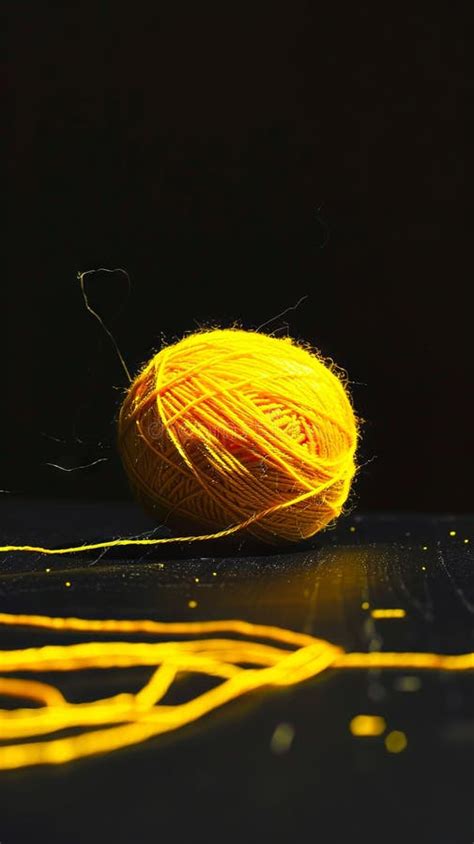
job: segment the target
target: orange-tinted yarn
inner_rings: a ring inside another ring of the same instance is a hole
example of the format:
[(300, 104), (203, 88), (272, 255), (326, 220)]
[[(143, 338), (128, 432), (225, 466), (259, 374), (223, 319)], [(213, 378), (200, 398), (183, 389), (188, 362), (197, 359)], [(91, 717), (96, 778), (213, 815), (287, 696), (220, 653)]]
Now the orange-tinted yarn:
[(291, 340), (238, 329), (198, 332), (156, 353), (132, 383), (119, 413), (118, 442), (123, 464), (138, 499), (160, 519), (189, 534), (245, 531), (266, 542), (282, 540), (297, 541), (315, 534), (342, 513), (356, 469), (355, 457), (358, 435), (358, 424), (344, 378), (335, 365)]

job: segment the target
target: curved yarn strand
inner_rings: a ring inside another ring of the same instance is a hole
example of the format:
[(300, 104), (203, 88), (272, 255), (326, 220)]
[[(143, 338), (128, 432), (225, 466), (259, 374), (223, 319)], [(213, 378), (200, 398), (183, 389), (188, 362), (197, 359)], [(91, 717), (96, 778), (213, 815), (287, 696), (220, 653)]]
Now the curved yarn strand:
[[(0, 613), (0, 625), (69, 633), (134, 634), (141, 633), (164, 636), (196, 636), (211, 634), (211, 638), (168, 640), (164, 642), (96, 641), (0, 651), (0, 668), (5, 672), (67, 672), (86, 669), (116, 669), (121, 667), (148, 666), (154, 669), (148, 680), (136, 694), (122, 693), (86, 702), (70, 703), (55, 686), (28, 679), (0, 678), (0, 696), (22, 698), (43, 704), (35, 708), (0, 709), (0, 770), (10, 770), (34, 765), (57, 764), (116, 750), (140, 743), (149, 738), (176, 730), (199, 719), (225, 704), (257, 689), (296, 685), (327, 670), (390, 669), (461, 671), (474, 670), (474, 653), (456, 654), (373, 652), (350, 653), (328, 641), (295, 631), (238, 620), (179, 622), (161, 622), (147, 619), (129, 620), (69, 618)], [(167, 704), (164, 697), (178, 678), (195, 674), (220, 679), (220, 684), (180, 704)], [(215, 633), (234, 634), (241, 638), (212, 638)], [(55, 734), (69, 729), (81, 732), (59, 737)]]

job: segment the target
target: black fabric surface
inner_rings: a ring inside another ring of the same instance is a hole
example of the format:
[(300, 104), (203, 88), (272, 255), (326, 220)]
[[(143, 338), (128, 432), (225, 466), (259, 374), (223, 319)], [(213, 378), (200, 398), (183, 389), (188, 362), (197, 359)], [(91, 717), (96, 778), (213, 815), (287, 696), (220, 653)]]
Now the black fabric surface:
[[(348, 672), (329, 671), (290, 690), (266, 690), (234, 702), (186, 728), (126, 750), (53, 768), (0, 772), (0, 841), (5, 842), (139, 842), (151, 840), (230, 842), (434, 842), (458, 844), (472, 839), (473, 674), (419, 673), (421, 688), (415, 693), (400, 691), (400, 677), (414, 672), (357, 670)], [(399, 513), (352, 513), (333, 528), (297, 548), (267, 549), (243, 541), (239, 550), (222, 543), (137, 550), (52, 557), (34, 554), (3, 554), (0, 584), (0, 611), (100, 617), (145, 617), (167, 620), (239, 618), (310, 632), (352, 650), (408, 650), (456, 653), (473, 650), (474, 583), (471, 570), (474, 517)], [(4, 500), (0, 509), (3, 542), (57, 545), (149, 532), (153, 527), (134, 504)], [(381, 714), (391, 730), (403, 730), (409, 742), (405, 751), (397, 755), (387, 753), (382, 738), (354, 738), (347, 725), (359, 713)], [(61, 678), (61, 688), (70, 699), (94, 697), (97, 686), (89, 671)], [(1, 648), (58, 641), (54, 634), (0, 629)], [(280, 722), (292, 724), (296, 734), (288, 752), (279, 756), (271, 752), (271, 736)], [(371, 607), (401, 607), (407, 611), (404, 619), (372, 619), (362, 605), (367, 600)], [(136, 681), (128, 671), (102, 680), (108, 694)], [(197, 608), (189, 609), (188, 600), (197, 600)]]

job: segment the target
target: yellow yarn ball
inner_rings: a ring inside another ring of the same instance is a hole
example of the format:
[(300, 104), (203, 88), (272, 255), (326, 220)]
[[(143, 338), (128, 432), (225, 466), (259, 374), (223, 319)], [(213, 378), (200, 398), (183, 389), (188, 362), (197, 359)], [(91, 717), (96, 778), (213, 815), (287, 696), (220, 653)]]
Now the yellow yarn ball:
[(198, 332), (158, 352), (132, 382), (121, 408), (118, 427), (119, 452), (133, 489), (140, 501), (160, 519), (192, 534), (247, 532), (269, 543), (281, 540), (297, 541), (315, 534), (342, 513), (356, 469), (355, 457), (359, 428), (344, 379), (333, 364), (287, 337), (282, 339), (251, 331), (229, 329)]

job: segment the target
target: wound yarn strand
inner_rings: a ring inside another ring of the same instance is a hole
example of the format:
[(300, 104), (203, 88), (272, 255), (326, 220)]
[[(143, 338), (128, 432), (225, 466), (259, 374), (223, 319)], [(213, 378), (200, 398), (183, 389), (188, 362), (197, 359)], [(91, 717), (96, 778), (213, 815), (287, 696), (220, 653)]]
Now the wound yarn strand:
[(24, 551), (51, 554), (66, 554), (124, 546), (148, 546), (219, 539), (236, 534), (248, 534), (266, 543), (296, 542), (311, 537), (335, 521), (344, 509), (357, 468), (356, 455), (360, 423), (353, 408), (345, 377), (332, 361), (325, 361), (319, 353), (292, 340), (240, 329), (217, 329), (196, 332), (158, 352), (142, 369), (127, 390), (118, 418), (118, 449), (133, 492), (155, 519), (173, 528), (174, 536), (149, 539), (123, 538), (53, 549), (29, 544), (0, 546), (2, 552)]

